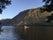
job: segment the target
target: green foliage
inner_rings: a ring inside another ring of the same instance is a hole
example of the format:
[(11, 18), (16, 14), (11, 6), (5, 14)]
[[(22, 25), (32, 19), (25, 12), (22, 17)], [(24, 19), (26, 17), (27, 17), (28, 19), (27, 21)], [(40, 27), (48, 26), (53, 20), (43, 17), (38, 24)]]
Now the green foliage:
[(6, 8), (7, 5), (11, 4), (11, 0), (0, 0), (0, 14), (2, 14), (3, 9)]
[[(44, 3), (45, 1), (45, 7), (47, 8), (43, 9), (42, 10), (50, 12), (53, 11), (53, 0), (43, 0)], [(52, 19), (53, 21), (53, 15), (47, 17), (48, 19), (47, 23), (48, 21), (49, 23)]]
[(53, 5), (53, 0), (43, 0), (44, 3), (45, 1), (45, 5)]

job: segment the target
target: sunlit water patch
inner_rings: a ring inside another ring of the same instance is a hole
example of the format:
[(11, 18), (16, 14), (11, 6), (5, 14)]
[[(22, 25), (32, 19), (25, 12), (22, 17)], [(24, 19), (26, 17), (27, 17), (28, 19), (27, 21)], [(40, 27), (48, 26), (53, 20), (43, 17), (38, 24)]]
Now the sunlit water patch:
[(17, 35), (15, 34), (16, 32), (14, 34), (15, 28), (14, 26), (2, 26), (2, 31), (0, 31), (0, 40), (22, 40), (19, 35), (18, 33)]

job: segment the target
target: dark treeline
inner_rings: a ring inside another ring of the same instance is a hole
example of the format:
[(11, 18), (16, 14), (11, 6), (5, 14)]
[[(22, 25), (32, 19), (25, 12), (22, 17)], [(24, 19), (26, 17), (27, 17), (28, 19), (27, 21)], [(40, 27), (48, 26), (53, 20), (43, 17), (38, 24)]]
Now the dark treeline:
[[(53, 11), (53, 0), (43, 0), (44, 3), (45, 1), (45, 6), (44, 4), (45, 9), (41, 9), (41, 10), (50, 12)], [(51, 22), (52, 19), (53, 21), (53, 14), (52, 12), (51, 16), (46, 17), (48, 18), (48, 21), (46, 22)]]

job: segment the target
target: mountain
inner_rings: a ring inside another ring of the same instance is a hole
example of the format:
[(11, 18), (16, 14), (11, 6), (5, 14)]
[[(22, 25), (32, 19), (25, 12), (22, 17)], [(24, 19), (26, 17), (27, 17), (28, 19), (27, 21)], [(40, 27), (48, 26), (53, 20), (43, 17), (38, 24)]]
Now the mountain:
[(9, 18), (4, 19), (0, 20), (0, 22), (3, 26), (8, 25), (8, 24), (11, 19)]
[[(44, 24), (48, 24), (46, 21), (49, 19), (46, 17), (51, 16), (52, 13), (53, 15), (53, 11), (50, 12), (42, 10), (40, 9), (45, 9), (45, 7), (40, 7), (38, 8), (28, 9), (21, 12), (12, 19), (9, 23), (9, 24), (14, 25), (19, 25), (30, 24), (30, 25), (33, 24), (42, 24), (40, 25)], [(52, 24), (52, 23), (53, 22), (49, 23)]]

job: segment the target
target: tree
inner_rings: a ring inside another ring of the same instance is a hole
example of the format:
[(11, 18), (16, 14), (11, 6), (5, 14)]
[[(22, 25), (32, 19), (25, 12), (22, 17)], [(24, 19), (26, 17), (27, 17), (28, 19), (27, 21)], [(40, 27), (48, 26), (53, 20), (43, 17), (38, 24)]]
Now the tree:
[[(46, 9), (42, 9), (49, 12), (53, 11), (53, 0), (43, 0), (44, 3), (45, 1), (45, 5)], [(46, 17), (48, 18), (48, 21), (46, 22), (49, 22), (53, 21), (53, 14), (52, 12), (51, 16)]]
[(0, 0), (0, 14), (2, 14), (3, 9), (5, 9), (7, 5), (11, 4), (11, 0)]
[(53, 21), (53, 14), (50, 14), (52, 15), (47, 17), (48, 19), (47, 23), (48, 22), (49, 22)]
[(53, 5), (53, 0), (43, 0), (44, 3), (45, 1), (45, 5)]
[(45, 9), (43, 9), (49, 12), (53, 11), (53, 0), (43, 0), (44, 3), (45, 1), (45, 5), (43, 5), (47, 8)]

